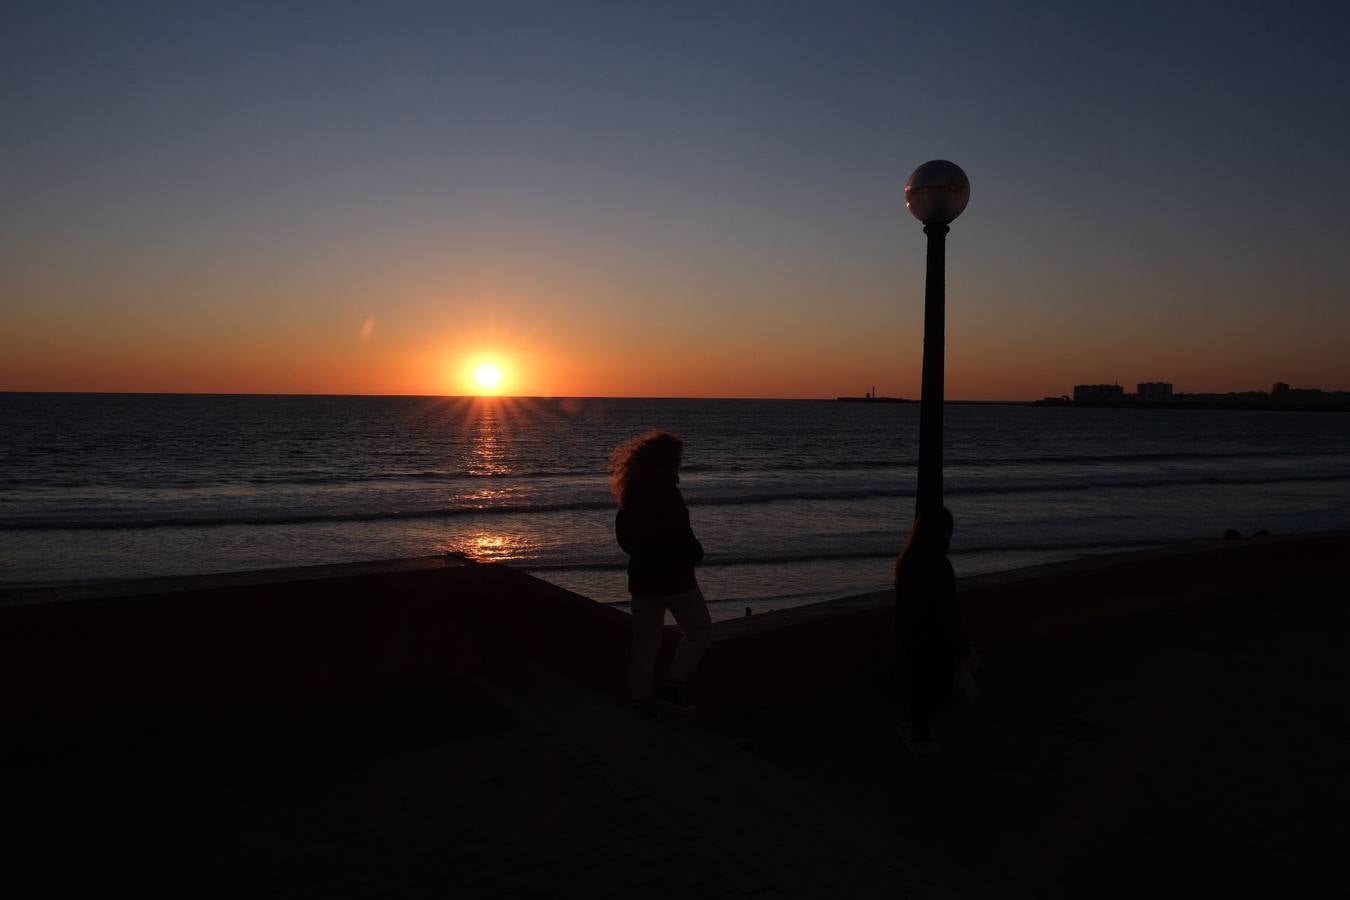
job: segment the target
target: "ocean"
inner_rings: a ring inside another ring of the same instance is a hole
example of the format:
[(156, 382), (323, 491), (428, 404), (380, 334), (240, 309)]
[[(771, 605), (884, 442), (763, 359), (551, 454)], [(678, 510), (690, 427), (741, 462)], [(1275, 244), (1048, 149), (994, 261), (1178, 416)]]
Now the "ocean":
[[(673, 430), (687, 440), (681, 486), (707, 554), (699, 579), (719, 618), (883, 589), (913, 513), (918, 405), (820, 401), (0, 394), (0, 588), (457, 553), (512, 565), (603, 602), (626, 602), (624, 556), (613, 541), (613, 508), (606, 477), (607, 455), (617, 443), (652, 428)], [(960, 576), (1082, 556), (1218, 536), (1225, 530), (1285, 534), (1350, 528), (1350, 413), (952, 405), (946, 411), (946, 496), (957, 522), (951, 558)]]

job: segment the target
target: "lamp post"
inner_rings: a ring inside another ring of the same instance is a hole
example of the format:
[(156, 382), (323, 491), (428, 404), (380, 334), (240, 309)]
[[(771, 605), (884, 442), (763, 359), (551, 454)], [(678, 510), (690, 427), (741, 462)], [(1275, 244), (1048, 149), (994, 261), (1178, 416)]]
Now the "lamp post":
[(922, 223), (928, 239), (927, 252), (918, 475), (916, 514), (943, 505), (943, 440), (945, 293), (945, 239), (951, 222), (966, 208), (970, 194), (969, 179), (960, 167), (946, 160), (932, 160), (921, 165), (911, 175), (905, 189), (906, 207)]

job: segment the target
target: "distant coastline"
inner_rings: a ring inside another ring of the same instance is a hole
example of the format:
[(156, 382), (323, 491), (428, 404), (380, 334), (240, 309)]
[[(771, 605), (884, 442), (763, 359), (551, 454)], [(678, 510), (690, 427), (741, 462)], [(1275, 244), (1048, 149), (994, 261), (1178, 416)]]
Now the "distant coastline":
[(1072, 400), (1065, 398), (1047, 398), (1022, 405), (1099, 409), (1199, 410), (1316, 412), (1350, 412), (1350, 399), (1286, 400), (1271, 398), (1251, 398), (1244, 395), (1233, 395), (1231, 399), (1222, 396), (1216, 397), (1192, 395), (1178, 395), (1172, 400), (1145, 401), (1129, 399), (1117, 400)]
[(1322, 411), (1339, 412), (1350, 411), (1350, 392), (1291, 387), (1288, 383), (1276, 382), (1269, 391), (1247, 391), (1223, 393), (1178, 393), (1170, 382), (1147, 382), (1138, 384), (1136, 393), (1127, 393), (1120, 384), (1080, 384), (1074, 386), (1072, 398), (1068, 394), (1035, 401), (1035, 405), (1101, 408), (1184, 409), (1286, 411)]
[(1271, 401), (1261, 402), (1185, 401), (1163, 402), (1072, 402), (1055, 402), (1039, 400), (1028, 405), (1100, 409), (1199, 410), (1313, 412), (1350, 412), (1350, 401), (1296, 404)]

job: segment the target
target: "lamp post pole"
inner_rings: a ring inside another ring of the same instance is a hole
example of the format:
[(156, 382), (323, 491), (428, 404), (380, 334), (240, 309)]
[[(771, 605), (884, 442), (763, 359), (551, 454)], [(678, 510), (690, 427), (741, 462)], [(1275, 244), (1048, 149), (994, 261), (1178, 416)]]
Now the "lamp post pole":
[(927, 263), (925, 291), (918, 476), (915, 514), (943, 505), (943, 457), (945, 346), (945, 238), (950, 229), (946, 224), (931, 224), (923, 227), (927, 238)]
[(969, 180), (959, 166), (944, 160), (934, 160), (920, 166), (911, 176), (905, 189), (906, 205), (914, 216), (924, 223), (927, 246), (918, 475), (915, 515), (943, 506), (943, 417), (945, 362), (945, 244), (949, 223), (962, 213), (969, 199)]

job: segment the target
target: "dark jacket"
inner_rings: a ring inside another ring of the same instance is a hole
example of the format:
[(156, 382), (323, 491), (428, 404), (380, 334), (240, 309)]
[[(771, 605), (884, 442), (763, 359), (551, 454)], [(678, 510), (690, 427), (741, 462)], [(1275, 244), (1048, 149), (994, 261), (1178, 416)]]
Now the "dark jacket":
[(616, 517), (616, 535), (620, 546), (630, 557), (628, 566), (629, 590), (632, 594), (666, 596), (685, 592), (697, 586), (693, 567), (703, 559), (704, 550), (692, 531), (687, 508), (677, 486), (673, 482), (667, 485), (630, 493)]
[(903, 562), (896, 580), (897, 629), (901, 659), (909, 666), (945, 668), (969, 652), (969, 645), (964, 634), (956, 593), (954, 569), (944, 554), (934, 553)]

